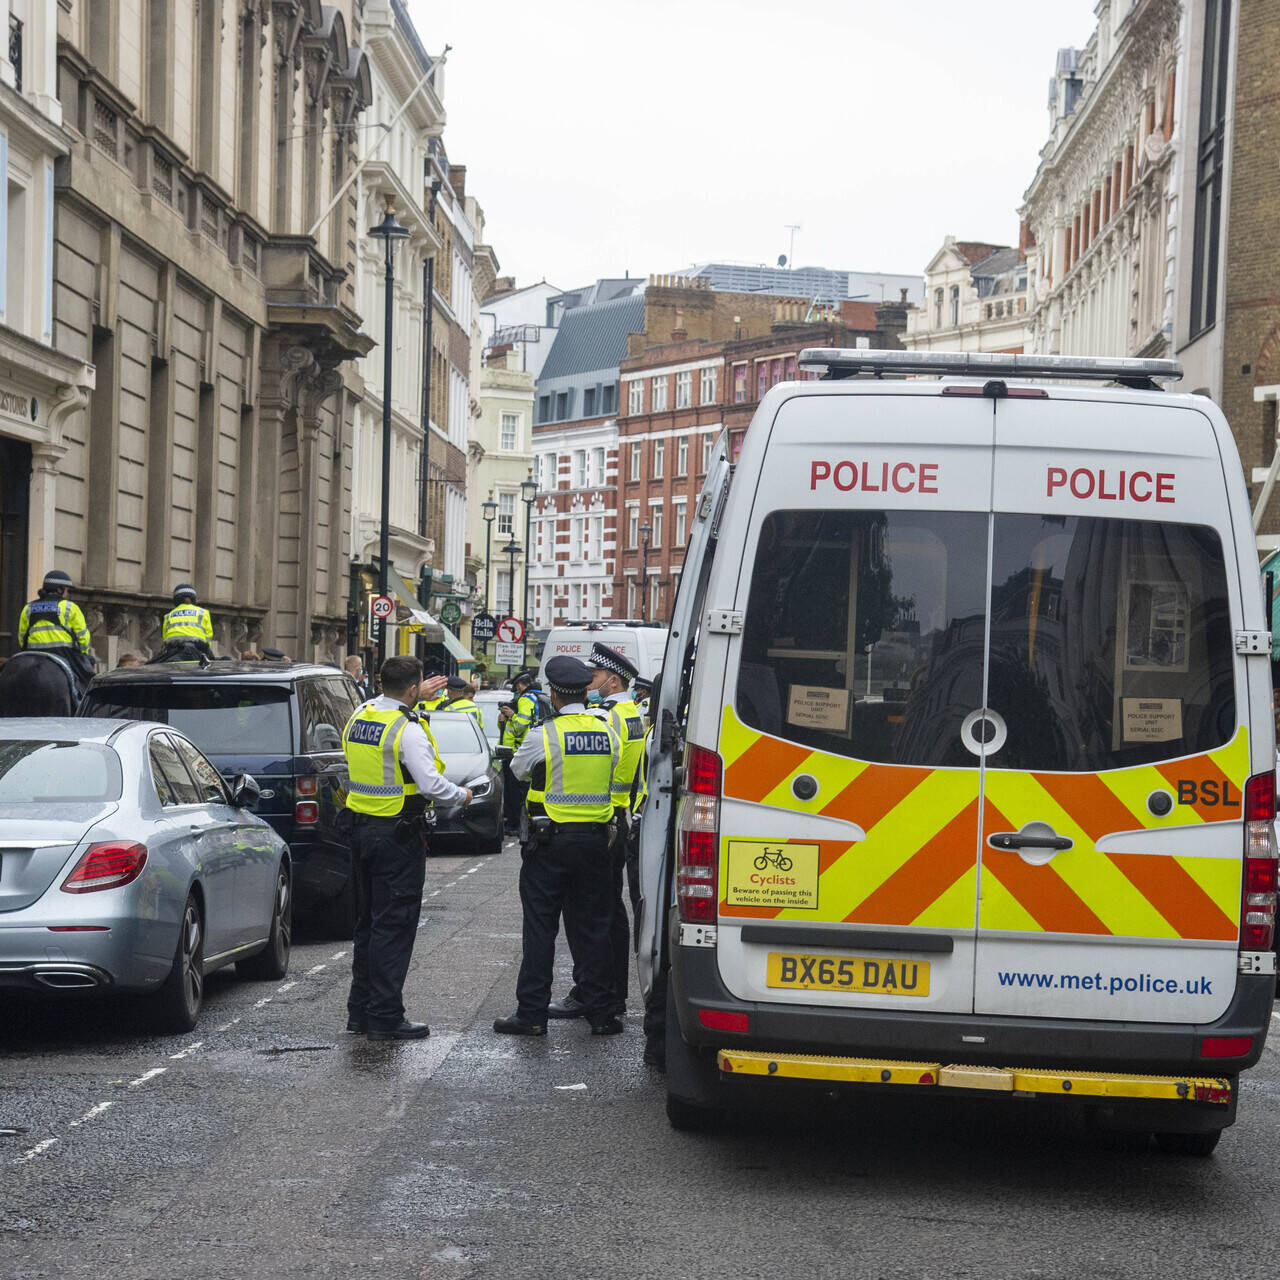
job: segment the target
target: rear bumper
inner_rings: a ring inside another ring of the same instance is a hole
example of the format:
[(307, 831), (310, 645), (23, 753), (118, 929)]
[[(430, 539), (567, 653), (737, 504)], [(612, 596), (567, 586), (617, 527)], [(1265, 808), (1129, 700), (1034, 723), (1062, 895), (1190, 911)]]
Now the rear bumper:
[(323, 837), (318, 827), (307, 833), (305, 828), (294, 828), (291, 834), (280, 833), (288, 841), (293, 872), (294, 892), (301, 908), (331, 901), (346, 893), (351, 883), (351, 852), (349, 846)]
[[(688, 1044), (705, 1049), (750, 1049), (963, 1063), (1004, 1068), (1059, 1063), (1081, 1071), (1113, 1071), (1162, 1074), (1190, 1072), (1206, 1076), (1233, 1075), (1256, 1064), (1263, 1050), (1275, 995), (1275, 975), (1239, 975), (1232, 1003), (1218, 1021), (1202, 1025), (1017, 1018), (981, 1015), (933, 1014), (745, 1002), (734, 997), (720, 981), (715, 948), (672, 945), (671, 983), (681, 1034)], [(1202, 1057), (1200, 1041), (1208, 1036), (1251, 1038), (1250, 1052), (1233, 1058)], [(750, 1030), (742, 1033), (708, 1029), (699, 1022), (698, 1010), (746, 1013)]]

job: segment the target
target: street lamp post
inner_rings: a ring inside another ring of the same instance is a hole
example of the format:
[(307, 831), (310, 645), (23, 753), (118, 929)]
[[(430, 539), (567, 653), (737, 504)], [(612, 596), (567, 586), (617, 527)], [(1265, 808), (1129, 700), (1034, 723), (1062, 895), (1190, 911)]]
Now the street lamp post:
[(641, 621), (647, 621), (648, 584), (647, 577), (647, 563), (650, 543), (651, 527), (646, 521), (640, 528), (642, 539), (641, 607)]
[(493, 491), (490, 489), (488, 498), (482, 505), (483, 518), (486, 524), (486, 566), (485, 589), (485, 612), (489, 613), (490, 601), (491, 555), (491, 544), (492, 526), (498, 510), (498, 505), (493, 496)]
[[(509, 593), (507, 614), (511, 615), (514, 611), (514, 597), (515, 565), (516, 559), (520, 556), (522, 548), (512, 538), (507, 545), (501, 549), (500, 554), (506, 554), (509, 558)], [(511, 664), (508, 664), (508, 681), (512, 673)]]
[[(385, 597), (388, 593), (391, 444), (391, 396), (394, 311), (394, 251), (399, 242), (408, 237), (409, 230), (397, 222), (389, 200), (383, 221), (369, 230), (368, 234), (383, 240), (385, 261), (384, 369), (382, 391), (382, 458), (379, 557), (379, 594)], [(377, 658), (379, 673), (386, 656), (387, 620), (380, 618), (378, 627)]]
[(527, 477), (521, 484), (521, 498), (526, 507), (525, 574), (523, 612), (522, 620), (527, 634), (530, 629), (529, 612), (530, 573), (533, 557), (533, 544), (531, 538), (531, 513), (536, 497), (538, 486), (530, 469)]

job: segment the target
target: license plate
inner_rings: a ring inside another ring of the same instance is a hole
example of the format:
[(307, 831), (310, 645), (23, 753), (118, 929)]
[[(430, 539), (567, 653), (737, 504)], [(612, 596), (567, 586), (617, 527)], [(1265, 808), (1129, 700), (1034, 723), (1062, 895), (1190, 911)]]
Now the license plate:
[(929, 963), (924, 961), (850, 956), (840, 957), (770, 952), (767, 960), (766, 985), (771, 988), (844, 991), (850, 992), (923, 997), (929, 995)]

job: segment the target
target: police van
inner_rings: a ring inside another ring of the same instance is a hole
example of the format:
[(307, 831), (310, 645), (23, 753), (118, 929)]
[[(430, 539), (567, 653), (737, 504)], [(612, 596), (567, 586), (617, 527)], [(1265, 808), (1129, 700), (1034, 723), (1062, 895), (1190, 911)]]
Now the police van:
[(556, 656), (570, 656), (585, 662), (589, 660), (595, 643), (601, 643), (613, 648), (633, 664), (641, 676), (652, 679), (660, 669), (667, 637), (667, 629), (662, 624), (630, 619), (618, 619), (604, 622), (575, 622), (552, 628), (548, 633), (542, 652), (539, 671), (540, 680), (545, 688), (545, 668), (547, 661)]
[(810, 1080), (827, 1087), (981, 1093), (1013, 1105), (1103, 1106), (1114, 1123), (1150, 1130), (1167, 1151), (1207, 1155), (1235, 1116), (1238, 1076), (1261, 1056), (1275, 992), (1275, 768), (1267, 628), (1242, 469), (1228, 425), (1212, 401), (1159, 389), (1181, 373), (1173, 361), (811, 349), (801, 363), (825, 378), (775, 386), (760, 403), (734, 466), (721, 440), (698, 504), (666, 650), (643, 822), (638, 965), (645, 990), (666, 974), (668, 1116), (676, 1127), (700, 1127), (740, 1098)]

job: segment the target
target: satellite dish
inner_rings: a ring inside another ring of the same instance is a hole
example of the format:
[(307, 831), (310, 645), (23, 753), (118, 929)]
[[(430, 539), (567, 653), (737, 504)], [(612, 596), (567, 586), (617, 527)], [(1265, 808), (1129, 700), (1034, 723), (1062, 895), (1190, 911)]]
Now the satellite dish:
[(778, 256), (777, 265), (780, 268), (784, 268), (787, 264), (787, 256), (784, 254)]

